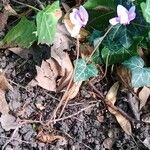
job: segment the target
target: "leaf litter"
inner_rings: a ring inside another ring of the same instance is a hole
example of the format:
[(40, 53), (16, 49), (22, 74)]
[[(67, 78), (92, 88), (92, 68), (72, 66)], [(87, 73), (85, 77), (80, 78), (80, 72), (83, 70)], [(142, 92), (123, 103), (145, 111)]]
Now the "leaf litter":
[(0, 111), (2, 114), (0, 118), (1, 125), (2, 127), (5, 131), (9, 131), (11, 129), (15, 129), (18, 124), (17, 125), (16, 118), (10, 114), (9, 113), (9, 106), (7, 102), (5, 97), (6, 91), (11, 90), (13, 90), (13, 88), (9, 83), (6, 78), (3, 72), (1, 70), (0, 73)]

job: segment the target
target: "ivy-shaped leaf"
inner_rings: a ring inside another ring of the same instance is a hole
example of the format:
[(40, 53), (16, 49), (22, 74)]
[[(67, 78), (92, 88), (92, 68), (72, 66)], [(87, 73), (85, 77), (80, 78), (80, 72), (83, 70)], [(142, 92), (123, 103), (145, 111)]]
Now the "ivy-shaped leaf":
[(144, 2), (141, 3), (141, 7), (143, 14), (144, 17), (149, 24), (150, 22), (150, 0), (146, 0), (146, 3)]
[(33, 42), (37, 40), (36, 36), (34, 32), (36, 31), (36, 27), (34, 21), (29, 21), (27, 18), (23, 17), (18, 24), (11, 29), (6, 35), (2, 41), (1, 40), (0, 45), (1, 47), (6, 46), (12, 45), (16, 46), (15, 45), (19, 46), (23, 48), (29, 48), (33, 43)]
[(124, 62), (123, 63), (124, 66), (131, 70), (132, 74), (132, 85), (133, 87), (137, 87), (150, 86), (150, 68), (148, 67), (144, 67), (144, 62), (142, 58), (138, 56), (133, 56), (135, 57), (132, 57), (128, 60), (127, 60)]
[(98, 73), (98, 71), (95, 65), (93, 64), (87, 64), (85, 60), (83, 59), (79, 59), (75, 61), (74, 64), (77, 65), (76, 68), (74, 78), (75, 83), (77, 81), (84, 81), (90, 78), (91, 77), (93, 77), (97, 75)]
[[(118, 42), (118, 44), (117, 46), (115, 42), (114, 46), (112, 42), (112, 46), (114, 47), (114, 50), (110, 50), (109, 48), (105, 47), (101, 50), (101, 55), (103, 59), (103, 60), (106, 64), (107, 57), (108, 59), (108, 64), (114, 64), (122, 62), (127, 59), (133, 56), (138, 55), (137, 48), (138, 50), (138, 45), (143, 38), (141, 37), (140, 37), (136, 39), (135, 40), (131, 47), (127, 49), (124, 47), (122, 47)], [(115, 47), (116, 45), (116, 49)]]
[[(133, 41), (133, 39), (130, 32), (127, 28), (126, 26), (118, 24), (119, 25), (114, 26), (111, 30), (110, 32), (106, 37), (103, 43), (105, 46), (111, 50), (115, 51), (121, 48), (122, 46), (127, 49), (128, 48), (132, 45)], [(115, 50), (114, 48), (115, 46)]]
[(60, 1), (57, 1), (52, 4), (53, 5), (48, 5), (45, 9), (39, 12), (38, 13), (36, 17), (37, 29), (38, 43), (50, 45), (53, 42), (56, 31), (57, 24), (59, 17), (55, 14), (60, 11), (59, 2)]

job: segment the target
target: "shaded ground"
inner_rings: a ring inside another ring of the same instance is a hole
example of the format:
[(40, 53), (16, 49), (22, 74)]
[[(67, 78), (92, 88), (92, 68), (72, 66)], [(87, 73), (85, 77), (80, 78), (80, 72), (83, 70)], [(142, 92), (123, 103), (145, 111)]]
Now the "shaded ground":
[[(93, 98), (92, 91), (85, 82), (76, 98), (69, 103), (65, 111), (63, 116), (67, 116), (75, 113), (91, 104), (98, 104), (93, 108), (87, 109), (87, 111), (83, 112), (78, 115), (62, 121), (56, 122), (53, 129), (51, 127), (43, 129), (46, 133), (53, 133), (64, 136), (66, 140), (65, 143), (61, 141), (57, 141), (51, 144), (42, 143), (36, 140), (37, 133), (40, 127), (45, 127), (37, 123), (27, 123), (21, 126), (16, 132), (14, 136), (12, 141), (10, 141), (6, 147), (7, 150), (13, 149), (14, 150), (56, 150), (60, 149), (69, 150), (86, 150), (90, 149), (95, 150), (105, 150), (109, 149), (116, 150), (116, 149), (123, 150), (145, 150), (147, 149), (141, 142), (150, 135), (150, 127), (146, 125), (138, 124), (135, 127), (133, 133), (133, 137), (127, 136), (120, 127), (113, 116), (106, 110), (102, 102), (97, 99)], [(35, 70), (32, 60), (24, 60), (12, 53), (6, 50), (7, 51), (0, 51), (0, 68), (4, 69), (8, 78), (13, 86), (14, 91), (9, 91), (6, 95), (9, 106), (13, 115), (20, 119), (39, 120), (40, 116), (42, 116), (41, 120), (48, 120), (51, 116), (51, 114), (56, 107), (59, 101), (60, 94), (51, 93), (38, 87), (25, 90), (24, 85), (30, 81), (33, 78)], [(5, 132), (0, 126), (0, 148), (9, 140), (13, 133), (13, 130)], [(99, 82), (98, 80), (94, 82), (98, 89), (102, 89), (105, 93), (105, 89), (109, 89), (108, 85), (106, 81)], [(125, 101), (125, 97), (120, 96), (117, 101), (121, 101), (120, 106), (130, 112), (130, 109)], [(41, 104), (46, 108), (43, 111), (39, 110), (36, 106), (37, 102)]]

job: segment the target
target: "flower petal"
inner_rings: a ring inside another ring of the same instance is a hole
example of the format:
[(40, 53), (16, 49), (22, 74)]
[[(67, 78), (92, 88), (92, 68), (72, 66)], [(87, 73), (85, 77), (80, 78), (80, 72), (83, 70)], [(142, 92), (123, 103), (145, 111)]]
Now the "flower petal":
[(76, 18), (76, 14), (78, 10), (75, 8), (73, 10), (69, 15), (70, 20), (72, 24), (74, 24), (78, 23), (78, 20)]
[(73, 37), (77, 37), (79, 35), (81, 27), (79, 24), (76, 24), (73, 28), (73, 30), (71, 32), (71, 36)]
[(88, 20), (89, 16), (86, 10), (83, 6), (80, 6), (79, 9), (79, 14), (82, 21), (83, 25), (86, 25)]
[(117, 17), (110, 19), (109, 22), (111, 25), (115, 25), (119, 23), (118, 18), (119, 17)]
[(120, 24), (129, 24), (128, 11), (124, 6), (120, 5), (118, 5), (117, 8), (117, 12), (118, 16), (120, 19)]
[(129, 10), (128, 15), (129, 21), (131, 21), (135, 19), (136, 15), (135, 10), (135, 6), (132, 6)]

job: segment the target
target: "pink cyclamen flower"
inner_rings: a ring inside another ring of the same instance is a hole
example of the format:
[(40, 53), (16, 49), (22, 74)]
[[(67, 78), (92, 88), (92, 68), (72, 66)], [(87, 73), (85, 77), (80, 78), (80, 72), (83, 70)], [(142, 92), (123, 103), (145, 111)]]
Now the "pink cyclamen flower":
[(130, 24), (130, 21), (134, 20), (136, 16), (135, 10), (135, 6), (133, 6), (128, 10), (124, 7), (122, 5), (118, 5), (117, 8), (117, 13), (118, 17), (113, 18), (109, 20), (110, 24), (115, 25), (119, 23), (125, 25)]
[(71, 34), (72, 37), (76, 37), (79, 33), (82, 26), (83, 27), (87, 24), (88, 20), (89, 17), (87, 12), (85, 8), (82, 6), (81, 5), (78, 9), (74, 8), (72, 12), (71, 11), (69, 18), (70, 16), (70, 20), (71, 22), (74, 26), (72, 31)]

